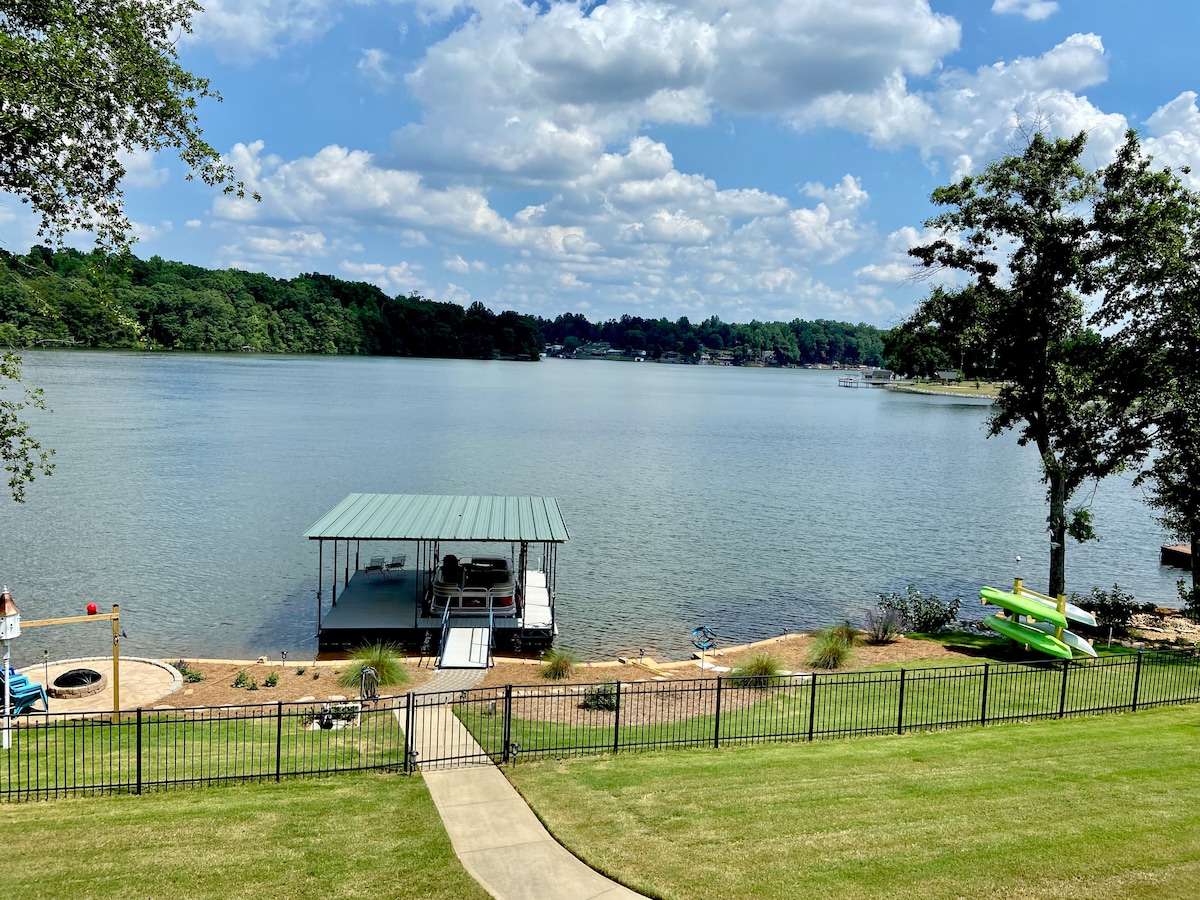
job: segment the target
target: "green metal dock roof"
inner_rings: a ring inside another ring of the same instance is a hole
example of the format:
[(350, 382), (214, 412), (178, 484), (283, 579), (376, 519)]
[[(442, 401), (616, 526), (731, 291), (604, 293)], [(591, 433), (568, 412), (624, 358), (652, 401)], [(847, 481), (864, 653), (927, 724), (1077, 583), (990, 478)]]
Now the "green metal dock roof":
[(455, 496), (351, 493), (304, 533), (308, 539), (381, 540), (435, 540), (450, 541), (543, 542), (562, 543), (570, 538), (555, 497)]

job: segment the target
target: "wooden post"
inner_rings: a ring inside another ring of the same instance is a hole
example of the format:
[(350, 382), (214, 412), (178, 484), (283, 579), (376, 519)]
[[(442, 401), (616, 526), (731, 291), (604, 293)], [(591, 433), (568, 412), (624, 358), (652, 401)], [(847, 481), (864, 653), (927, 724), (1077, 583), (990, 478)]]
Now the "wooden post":
[(114, 604), (112, 614), (113, 680), (113, 713), (119, 712), (120, 708), (119, 701), (120, 691), (119, 650), (120, 633), (119, 620), (119, 605)]

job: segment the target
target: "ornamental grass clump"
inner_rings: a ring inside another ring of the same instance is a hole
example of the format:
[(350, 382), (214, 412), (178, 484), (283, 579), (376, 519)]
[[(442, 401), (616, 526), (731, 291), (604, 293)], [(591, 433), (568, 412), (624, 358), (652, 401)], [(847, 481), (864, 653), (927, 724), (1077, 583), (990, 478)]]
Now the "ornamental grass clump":
[(866, 643), (874, 645), (884, 645), (894, 643), (902, 633), (902, 619), (899, 613), (893, 609), (868, 612), (866, 619)]
[(548, 680), (555, 680), (560, 681), (569, 678), (573, 673), (578, 661), (574, 654), (566, 650), (550, 649), (543, 656), (540, 671), (541, 677)]
[(847, 640), (845, 628), (837, 627), (831, 627), (818, 632), (808, 655), (808, 662), (815, 668), (830, 670), (841, 668), (845, 663), (850, 651), (851, 643)]
[[(393, 644), (377, 642), (357, 649), (351, 654), (349, 667), (339, 676), (339, 683), (346, 687), (358, 687), (361, 683), (363, 667), (369, 667), (375, 670), (377, 684), (381, 686), (399, 685), (409, 682), (409, 677), (402, 652)], [(314, 679), (319, 675), (314, 672)]]
[(780, 685), (783, 681), (782, 665), (776, 657), (760, 652), (736, 667), (724, 679), (725, 683), (737, 687), (763, 688)]

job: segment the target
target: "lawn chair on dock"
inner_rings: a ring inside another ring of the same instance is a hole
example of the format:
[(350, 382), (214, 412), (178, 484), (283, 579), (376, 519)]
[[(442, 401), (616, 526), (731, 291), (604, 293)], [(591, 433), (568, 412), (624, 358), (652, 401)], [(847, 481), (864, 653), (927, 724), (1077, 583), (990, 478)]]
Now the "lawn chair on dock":
[(389, 573), (391, 572), (403, 570), (406, 563), (406, 554), (394, 554), (391, 560), (384, 568), (384, 571)]
[(371, 558), (369, 562), (364, 569), (364, 574), (368, 577), (373, 573), (377, 573), (382, 574), (385, 569), (385, 557), (381, 556), (376, 556)]

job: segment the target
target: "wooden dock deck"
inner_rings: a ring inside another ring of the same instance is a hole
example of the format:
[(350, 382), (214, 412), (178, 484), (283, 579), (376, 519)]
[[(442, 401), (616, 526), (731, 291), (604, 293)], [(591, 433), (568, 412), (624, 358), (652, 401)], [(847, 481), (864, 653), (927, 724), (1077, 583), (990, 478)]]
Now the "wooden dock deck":
[(1191, 550), (1190, 545), (1162, 545), (1160, 553), (1160, 564), (1191, 570)]

